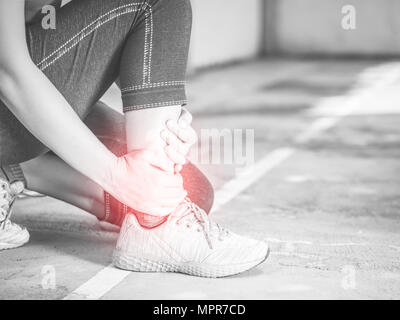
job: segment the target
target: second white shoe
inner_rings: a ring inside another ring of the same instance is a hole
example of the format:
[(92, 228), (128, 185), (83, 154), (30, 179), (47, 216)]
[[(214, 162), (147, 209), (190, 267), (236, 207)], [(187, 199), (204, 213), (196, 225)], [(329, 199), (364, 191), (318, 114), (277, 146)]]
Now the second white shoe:
[(190, 200), (186, 200), (172, 213), (164, 224), (154, 229), (147, 229), (142, 227), (133, 214), (128, 214), (125, 218), (113, 258), (113, 262), (116, 267), (127, 270), (141, 272), (177, 272), (196, 276), (214, 278), (235, 275), (251, 269), (265, 261), (269, 254), (269, 249), (266, 243), (237, 235), (210, 221), (208, 215)]
[(17, 182), (10, 185), (8, 182), (0, 178), (0, 251), (20, 247), (27, 243), (29, 240), (29, 232), (24, 228), (10, 221), (12, 207), (16, 199), (24, 190), (23, 183)]

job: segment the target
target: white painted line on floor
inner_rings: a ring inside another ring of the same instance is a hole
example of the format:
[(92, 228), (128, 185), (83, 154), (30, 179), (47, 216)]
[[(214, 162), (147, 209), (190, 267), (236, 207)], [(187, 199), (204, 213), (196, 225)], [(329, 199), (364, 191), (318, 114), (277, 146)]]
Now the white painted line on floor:
[(311, 139), (332, 128), (342, 119), (338, 117), (325, 117), (315, 120), (308, 129), (304, 132), (300, 134), (295, 138), (295, 142), (298, 143), (306, 143), (310, 141)]
[(320, 259), (322, 258), (318, 255), (314, 254), (308, 254), (292, 252), (280, 251), (271, 251), (271, 255), (281, 256), (294, 257), (310, 260), (308, 259)]
[(302, 183), (315, 181), (317, 178), (313, 176), (305, 175), (291, 175), (284, 178), (284, 181), (291, 183)]
[(267, 238), (264, 240), (270, 243), (278, 243), (291, 244), (296, 245), (294, 244), (305, 245), (311, 245), (315, 244), (311, 241), (299, 240), (286, 240), (274, 238)]
[(368, 246), (371, 244), (365, 243), (358, 243), (350, 242), (348, 243), (324, 243), (320, 244), (320, 246), (331, 247), (342, 247), (359, 246)]
[(357, 246), (369, 246), (372, 244), (366, 243), (347, 242), (341, 243), (315, 243), (311, 241), (303, 240), (287, 240), (275, 238), (267, 238), (264, 240), (270, 243), (280, 243), (290, 245), (301, 245), (312, 246), (333, 247), (338, 247)]
[[(295, 148), (288, 147), (286, 148), (279, 148), (269, 153), (256, 163), (240, 172), (236, 177), (222, 186), (222, 188), (215, 193), (215, 200), (213, 208), (213, 211), (218, 211), (221, 207), (229, 202), (245, 190), (258, 181), (270, 171), (278, 166), (295, 154), (296, 150)], [(295, 138), (295, 143), (305, 143), (324, 132), (334, 127), (339, 122), (341, 118), (338, 117), (334, 118), (328, 117), (330, 118), (321, 118), (314, 121), (309, 127), (309, 128)]]
[[(304, 143), (317, 136), (323, 132), (335, 126), (341, 119), (362, 106), (362, 102), (369, 98), (374, 91), (378, 90), (387, 85), (399, 80), (400, 70), (400, 64), (395, 65), (380, 72), (378, 71), (380, 78), (376, 76), (376, 67), (371, 70), (375, 77), (368, 86), (363, 82), (363, 87), (347, 96), (342, 97), (340, 107), (342, 107), (336, 117), (326, 117), (315, 120), (308, 129), (297, 137), (295, 141)], [(278, 166), (292, 156), (297, 150), (293, 148), (279, 148), (269, 153), (258, 162), (242, 171), (233, 179), (225, 184), (221, 189), (216, 192), (216, 200), (213, 210), (216, 211), (229, 202), (261, 178), (267, 173)], [(69, 295), (64, 299), (99, 299), (125, 279), (131, 273), (108, 266)], [(275, 252), (276, 255), (293, 255), (293, 253), (281, 252)], [(297, 254), (300, 258), (309, 258), (313, 255)], [(362, 76), (367, 78), (368, 73)]]
[(280, 285), (279, 288), (275, 288), (276, 292), (280, 292), (284, 293), (288, 292), (289, 293), (302, 292), (314, 290), (314, 288), (313, 287), (301, 284), (291, 284), (287, 285)]
[(88, 281), (82, 285), (62, 300), (95, 300), (99, 299), (104, 295), (127, 277), (131, 272), (118, 269), (111, 265), (103, 269)]

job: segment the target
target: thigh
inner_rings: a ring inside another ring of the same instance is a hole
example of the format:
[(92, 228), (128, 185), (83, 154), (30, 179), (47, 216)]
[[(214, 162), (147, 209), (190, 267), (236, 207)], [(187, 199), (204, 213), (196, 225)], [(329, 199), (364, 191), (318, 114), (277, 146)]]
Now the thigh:
[[(138, 14), (137, 7), (128, 4), (135, 2), (141, 4), (141, 0), (80, 0), (71, 2), (56, 11), (56, 29), (46, 30), (42, 28), (41, 21), (36, 20), (32, 23), (27, 25), (27, 41), (30, 53), (33, 61), (63, 95), (79, 116), (83, 119), (88, 115), (94, 105), (116, 79), (119, 73), (120, 59), (125, 40)], [(5, 164), (27, 161), (49, 150), (36, 140), (0, 101), (0, 163)], [(68, 128), (64, 129), (68, 132)]]

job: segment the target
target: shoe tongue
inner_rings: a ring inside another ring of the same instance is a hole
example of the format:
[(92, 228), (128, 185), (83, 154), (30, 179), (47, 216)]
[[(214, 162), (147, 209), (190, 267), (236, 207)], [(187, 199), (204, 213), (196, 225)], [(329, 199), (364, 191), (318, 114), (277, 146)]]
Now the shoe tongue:
[(202, 224), (207, 226), (208, 231), (212, 231), (214, 224), (210, 221), (209, 217), (202, 209), (192, 202), (189, 202), (187, 205), (186, 213), (190, 212), (191, 213), (187, 215), (192, 219), (196, 219), (196, 221)]
[(193, 205), (190, 200), (185, 200), (179, 205), (171, 215), (174, 216), (175, 219), (182, 220), (190, 220), (194, 219), (194, 210)]
[(13, 201), (19, 194), (23, 193), (23, 192), (25, 188), (24, 183), (20, 181), (17, 181), (9, 185), (8, 183), (3, 186), (2, 194), (3, 198), (1, 199), (0, 200), (0, 224), (2, 227), (10, 225), (11, 222), (9, 221), (10, 211)]

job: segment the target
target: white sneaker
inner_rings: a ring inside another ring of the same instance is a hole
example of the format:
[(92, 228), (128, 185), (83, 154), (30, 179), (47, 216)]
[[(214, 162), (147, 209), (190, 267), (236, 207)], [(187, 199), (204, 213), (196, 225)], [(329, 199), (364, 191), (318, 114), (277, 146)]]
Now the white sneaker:
[(18, 196), (23, 193), (24, 187), (22, 182), (17, 182), (10, 185), (8, 182), (0, 178), (0, 251), (19, 247), (25, 244), (29, 241), (29, 234), (27, 230), (14, 223), (10, 222), (10, 218), (13, 204)]
[(196, 276), (213, 278), (231, 276), (251, 269), (265, 261), (269, 254), (269, 249), (266, 243), (239, 236), (222, 228), (217, 224), (210, 221), (206, 213), (189, 200), (185, 200), (164, 224), (154, 229), (148, 229), (141, 227), (134, 214), (128, 214), (125, 218), (113, 258), (114, 265), (119, 268), (132, 271), (145, 272), (178, 272)]

